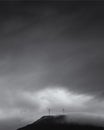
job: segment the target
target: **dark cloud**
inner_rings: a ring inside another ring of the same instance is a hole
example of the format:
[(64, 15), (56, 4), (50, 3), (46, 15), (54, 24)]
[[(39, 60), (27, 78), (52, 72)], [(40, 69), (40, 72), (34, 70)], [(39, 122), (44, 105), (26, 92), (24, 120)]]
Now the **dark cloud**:
[[(51, 84), (58, 84), (70, 87), (72, 86), (72, 89), (74, 89), (91, 92), (96, 91), (102, 91), (103, 87), (103, 47), (104, 49), (103, 42), (103, 27), (104, 29), (103, 23), (104, 19), (103, 14), (103, 6), (94, 4), (90, 4), (84, 5), (86, 4), (77, 4), (71, 3), (58, 4), (47, 4), (43, 6), (43, 3), (38, 5), (31, 6), (31, 3), (29, 6), (25, 5), (23, 6), (13, 5), (5, 6), (6, 10), (4, 8), (2, 13), (1, 22), (1, 27), (2, 25), (1, 34), (1, 75), (9, 75), (8, 78), (13, 78), (13, 82), (15, 81), (14, 78), (18, 81), (19, 76), (23, 74), (26, 76), (26, 73), (30, 73), (32, 71), (38, 71), (35, 73), (39, 73), (39, 83), (35, 86), (45, 86)], [(35, 85), (34, 81), (31, 81), (33, 87), (34, 83)]]

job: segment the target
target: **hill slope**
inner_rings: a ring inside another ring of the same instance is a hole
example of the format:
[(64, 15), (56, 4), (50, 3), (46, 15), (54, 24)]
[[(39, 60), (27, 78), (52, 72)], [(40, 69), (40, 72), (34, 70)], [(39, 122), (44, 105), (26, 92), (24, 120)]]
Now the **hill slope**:
[(44, 116), (32, 124), (31, 124), (17, 130), (59, 130), (57, 129), (62, 130), (104, 130), (104, 127), (92, 124), (87, 122), (86, 124), (85, 122), (83, 123), (80, 122), (80, 123), (72, 121), (72, 122), (67, 121), (67, 119), (65, 115), (62, 115), (58, 116)]

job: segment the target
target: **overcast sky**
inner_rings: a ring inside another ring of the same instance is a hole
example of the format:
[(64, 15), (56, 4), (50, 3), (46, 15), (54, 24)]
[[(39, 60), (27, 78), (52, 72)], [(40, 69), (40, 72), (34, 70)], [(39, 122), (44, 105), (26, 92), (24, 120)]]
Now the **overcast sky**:
[(60, 114), (63, 107), (66, 113), (73, 112), (83, 112), (98, 115), (104, 117), (104, 49), (104, 2), (69, 2), (26, 2), (28, 3), (22, 2), (23, 3), (17, 2), (1, 2), (0, 5), (0, 125), (0, 129), (7, 130), (8, 128), (12, 130), (17, 128), (29, 121), (33, 121), (39, 117), (48, 113), (46, 109), (51, 108), (53, 114)]

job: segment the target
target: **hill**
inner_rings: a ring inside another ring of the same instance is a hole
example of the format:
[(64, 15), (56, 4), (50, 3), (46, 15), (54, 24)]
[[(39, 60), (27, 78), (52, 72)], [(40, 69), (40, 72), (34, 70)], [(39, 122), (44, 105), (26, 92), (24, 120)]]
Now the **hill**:
[(58, 115), (60, 116), (44, 116), (40, 118), (40, 119), (33, 123), (26, 126), (22, 128), (17, 129), (20, 130), (104, 130), (104, 127), (102, 126), (100, 126), (96, 124), (85, 121), (84, 123), (80, 122), (80, 123), (77, 121), (69, 121), (67, 120), (67, 116), (63, 115)]

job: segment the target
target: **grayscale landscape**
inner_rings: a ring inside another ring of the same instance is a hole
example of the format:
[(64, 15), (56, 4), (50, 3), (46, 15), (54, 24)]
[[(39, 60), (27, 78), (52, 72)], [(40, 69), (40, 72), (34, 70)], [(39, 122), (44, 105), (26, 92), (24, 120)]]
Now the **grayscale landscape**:
[(104, 1), (92, 0), (28, 0), (0, 0), (0, 130), (46, 130), (50, 129), (59, 130), (87, 130), (93, 130), (104, 129)]

